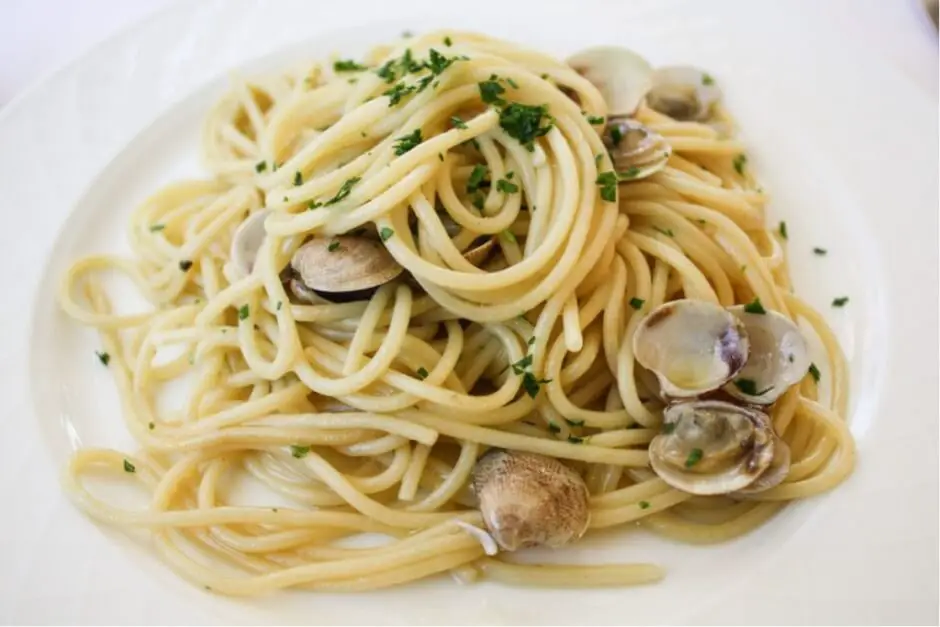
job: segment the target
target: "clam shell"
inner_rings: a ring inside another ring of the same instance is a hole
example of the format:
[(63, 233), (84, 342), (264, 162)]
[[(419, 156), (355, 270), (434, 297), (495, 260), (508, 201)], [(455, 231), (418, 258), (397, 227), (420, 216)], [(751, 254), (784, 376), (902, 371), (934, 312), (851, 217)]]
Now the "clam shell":
[(651, 87), (653, 71), (651, 66), (643, 57), (625, 47), (603, 46), (588, 49), (578, 52), (567, 59), (567, 64), (592, 83), (601, 93), (608, 107), (611, 116), (628, 116), (634, 113)]
[(639, 180), (651, 176), (665, 167), (673, 149), (663, 137), (635, 120), (623, 117), (610, 118), (604, 133), (603, 140), (614, 163), (615, 169), (621, 181)]
[(267, 210), (261, 210), (250, 215), (237, 227), (233, 235), (230, 250), (230, 258), (231, 266), (237, 278), (243, 278), (251, 274), (258, 253), (266, 235), (264, 227), (264, 221), (271, 212)]
[(776, 437), (769, 417), (759, 410), (743, 407), (720, 401), (691, 401), (670, 406), (664, 413), (664, 433), (653, 438), (649, 447), (650, 463), (654, 472), (672, 487), (692, 494), (703, 495), (727, 494), (744, 489), (755, 481), (770, 467), (774, 457)]
[(374, 288), (389, 282), (402, 274), (403, 269), (388, 252), (381, 242), (370, 238), (348, 235), (331, 237), (316, 237), (307, 242), (296, 251), (291, 261), (291, 266), (305, 286), (313, 290), (332, 293), (352, 292)]
[(671, 66), (657, 69), (652, 76), (652, 86), (646, 96), (649, 107), (674, 119), (682, 121), (706, 121), (711, 117), (714, 107), (721, 99), (721, 91), (711, 76), (702, 70), (689, 66)]
[(502, 549), (509, 551), (536, 546), (558, 547), (580, 538), (586, 530), (589, 522), (588, 490), (580, 475), (556, 459), (528, 452), (491, 449), (478, 460), (472, 474), (471, 487), (478, 500), (481, 513), (487, 529)]
[(684, 299), (665, 303), (654, 309), (641, 321), (633, 337), (634, 356), (640, 365), (656, 374), (663, 393), (671, 398), (690, 398), (719, 388), (733, 378), (746, 364), (749, 352), (749, 340), (743, 324), (732, 314), (716, 304), (698, 300)]
[[(753, 404), (766, 405), (773, 403), (792, 386), (804, 378), (810, 365), (810, 357), (808, 344), (796, 324), (780, 313), (768, 310), (764, 313), (748, 313), (742, 305), (727, 309), (744, 325), (750, 342), (750, 350), (747, 362), (734, 381), (725, 386), (725, 391), (734, 397)], [(749, 394), (751, 383), (756, 393)]]

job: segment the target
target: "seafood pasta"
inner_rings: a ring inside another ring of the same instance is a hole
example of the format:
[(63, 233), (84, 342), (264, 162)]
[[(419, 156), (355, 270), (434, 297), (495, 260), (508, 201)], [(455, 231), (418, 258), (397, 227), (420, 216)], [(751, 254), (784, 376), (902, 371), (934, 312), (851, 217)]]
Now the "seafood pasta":
[[(137, 207), (128, 226), (133, 256), (94, 255), (74, 262), (58, 294), (65, 312), (100, 333), (99, 359), (112, 373), (137, 450), (78, 449), (64, 472), (67, 492), (88, 515), (109, 525), (151, 531), (155, 550), (181, 577), (222, 594), (251, 595), (291, 586), (315, 590), (369, 590), (449, 572), (465, 583), (480, 578), (534, 585), (605, 586), (655, 582), (664, 572), (654, 564), (534, 565), (515, 562), (513, 552), (539, 546), (568, 548), (594, 530), (636, 523), (655, 533), (694, 544), (732, 539), (761, 525), (790, 502), (832, 489), (852, 471), (855, 447), (846, 425), (847, 371), (838, 343), (820, 316), (791, 291), (784, 224), (766, 224), (767, 194), (757, 185), (714, 76), (693, 67), (656, 68), (624, 48), (596, 47), (562, 60), (482, 35), (444, 30), (380, 46), (363, 59), (339, 59), (238, 82), (209, 113), (201, 140), (208, 176), (170, 184)], [(89, 479), (103, 471), (149, 490), (149, 506), (136, 510), (98, 495)], [(108, 296), (107, 269), (129, 276), (153, 307), (139, 314), (117, 314)], [(825, 349), (813, 364), (808, 345), (814, 341)]]

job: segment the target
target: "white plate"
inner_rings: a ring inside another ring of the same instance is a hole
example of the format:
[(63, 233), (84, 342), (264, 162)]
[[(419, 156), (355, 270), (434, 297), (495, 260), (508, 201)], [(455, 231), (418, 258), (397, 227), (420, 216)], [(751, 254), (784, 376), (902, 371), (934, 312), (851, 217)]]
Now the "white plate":
[[(901, 74), (810, 16), (813, 5), (784, 3), (619, 2), (511, 3), (495, 0), (454, 3), (431, 0), (361, 0), (328, 6), (299, 0), (271, 3), (222, 0), (178, 6), (106, 43), (43, 81), (0, 113), (0, 185), (4, 221), (0, 256), (4, 269), (1, 388), (6, 412), (0, 427), (0, 620), (16, 622), (357, 623), (609, 623), (712, 622), (920, 623), (937, 621), (937, 258), (937, 121), (934, 102)], [(797, 288), (827, 315), (852, 363), (852, 430), (858, 440), (859, 462), (855, 475), (833, 493), (793, 505), (759, 531), (716, 548), (680, 546), (631, 531), (604, 535), (565, 555), (577, 560), (653, 560), (669, 569), (661, 585), (621, 590), (543, 591), (484, 584), (461, 589), (447, 579), (366, 595), (285, 594), (240, 602), (216, 597), (180, 582), (139, 544), (85, 520), (61, 495), (56, 478), (68, 451), (78, 443), (128, 446), (109, 377), (94, 361), (95, 335), (68, 322), (53, 304), (53, 290), (67, 260), (85, 251), (124, 248), (123, 223), (131, 207), (160, 184), (186, 174), (197, 174), (198, 124), (232, 68), (269, 69), (305, 56), (318, 58), (335, 51), (351, 56), (404, 30), (426, 30), (439, 25), (484, 31), (562, 54), (590, 44), (628, 42), (656, 63), (691, 62), (709, 68), (726, 89), (728, 103), (743, 127), (752, 163), (774, 197), (771, 220), (787, 219)], [(832, 297), (850, 295), (846, 309), (830, 309)], [(811, 255), (814, 245), (830, 249), (824, 259)]]

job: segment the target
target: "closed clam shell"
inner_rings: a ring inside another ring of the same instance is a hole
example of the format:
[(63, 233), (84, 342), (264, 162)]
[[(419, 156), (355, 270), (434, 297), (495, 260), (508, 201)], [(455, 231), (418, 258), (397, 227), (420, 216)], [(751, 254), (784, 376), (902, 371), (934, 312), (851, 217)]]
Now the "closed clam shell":
[(315, 237), (304, 244), (296, 251), (291, 261), (291, 266), (306, 287), (314, 290), (333, 293), (350, 292), (378, 287), (402, 275), (403, 269), (378, 240), (360, 236), (340, 235), (333, 237)]
[(479, 508), (488, 531), (502, 549), (512, 551), (522, 548), (538, 546), (557, 547), (578, 539), (586, 531), (589, 521), (588, 490), (580, 475), (557, 459), (529, 452), (492, 449), (480, 458), (473, 470), (471, 487), (479, 502)]

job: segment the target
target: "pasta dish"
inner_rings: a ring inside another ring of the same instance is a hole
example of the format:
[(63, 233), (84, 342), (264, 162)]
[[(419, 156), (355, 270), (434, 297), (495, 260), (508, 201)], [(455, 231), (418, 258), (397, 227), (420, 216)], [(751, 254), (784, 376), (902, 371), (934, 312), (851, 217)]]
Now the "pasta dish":
[[(635, 526), (691, 544), (725, 541), (755, 529), (794, 500), (820, 494), (842, 483), (854, 466), (854, 443), (846, 424), (847, 366), (824, 318), (794, 293), (789, 279), (786, 223), (767, 224), (768, 196), (757, 183), (715, 77), (692, 66), (656, 67), (625, 47), (593, 47), (562, 60), (479, 34), (442, 30), (378, 46), (362, 59), (335, 59), (238, 81), (207, 115), (201, 142), (208, 177), (169, 184), (135, 209), (127, 229), (133, 256), (94, 255), (75, 261), (60, 284), (59, 301), (67, 315), (100, 333), (99, 361), (113, 376), (137, 451), (78, 449), (63, 474), (67, 493), (87, 515), (112, 526), (150, 531), (155, 551), (179, 576), (222, 595), (255, 595), (283, 588), (356, 591), (387, 587), (437, 575), (545, 586), (616, 586), (654, 582), (665, 574), (656, 564), (533, 564), (513, 554), (535, 546), (568, 550), (597, 529)], [(145, 488), (149, 506), (136, 509), (102, 496), (90, 479), (103, 473)], [(119, 313), (109, 296), (107, 274), (128, 276), (152, 306), (147, 312)]]

